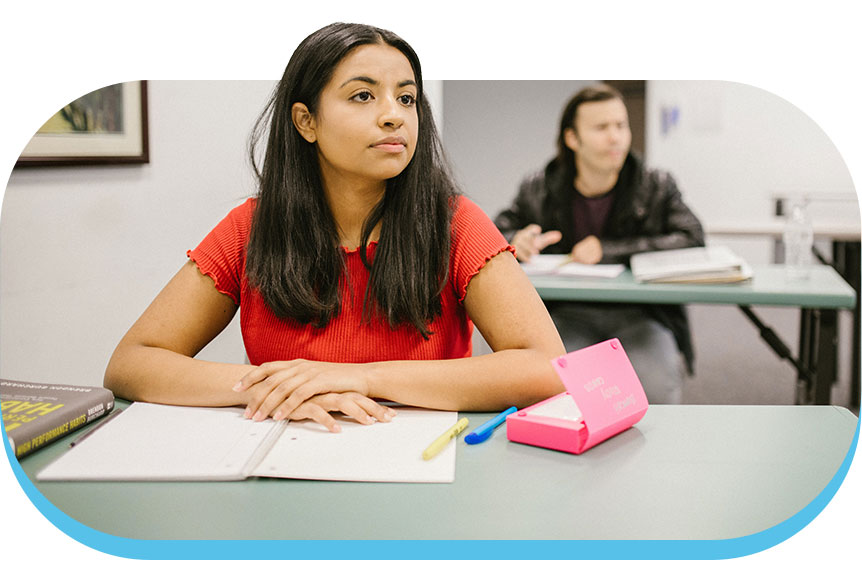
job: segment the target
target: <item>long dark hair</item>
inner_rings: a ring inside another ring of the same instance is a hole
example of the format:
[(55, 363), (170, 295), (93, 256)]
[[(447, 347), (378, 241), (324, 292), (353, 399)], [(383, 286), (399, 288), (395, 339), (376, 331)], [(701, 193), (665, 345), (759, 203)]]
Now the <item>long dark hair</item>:
[(572, 129), (577, 134), (575, 120), (579, 106), (585, 103), (605, 101), (612, 99), (618, 99), (624, 102), (622, 94), (615, 88), (606, 84), (597, 84), (585, 87), (576, 93), (567, 103), (561, 115), (557, 143), (557, 156), (551, 163), (559, 169), (564, 171), (573, 176), (575, 167), (574, 152), (566, 145), (565, 134), (567, 129)]
[[(346, 282), (344, 260), (334, 219), (324, 194), (316, 146), (302, 138), (291, 121), (291, 106), (301, 101), (313, 115), (318, 109), (319, 97), (339, 62), (358, 46), (369, 44), (385, 44), (399, 49), (410, 62), (417, 85), (418, 137), (413, 159), (399, 175), (386, 181), (385, 194), (364, 222), (359, 252), (364, 265), (371, 270), (362, 312), (366, 321), (376, 314), (393, 326), (412, 324), (426, 340), (431, 333), (427, 325), (441, 312), (441, 294), (448, 278), (451, 220), (456, 190), (422, 86), (421, 66), (413, 49), (394, 33), (367, 25), (335, 23), (321, 29), (307, 37), (295, 50), (275, 91), (255, 125), (250, 141), (249, 153), (258, 182), (258, 199), (247, 249), (246, 274), (252, 286), (259, 290), (269, 308), (278, 316), (323, 328), (341, 311), (340, 283)], [(373, 263), (369, 263), (366, 251), (369, 238), (377, 222), (382, 224)], [(257, 160), (256, 151), (266, 135), (266, 148), (261, 167)]]

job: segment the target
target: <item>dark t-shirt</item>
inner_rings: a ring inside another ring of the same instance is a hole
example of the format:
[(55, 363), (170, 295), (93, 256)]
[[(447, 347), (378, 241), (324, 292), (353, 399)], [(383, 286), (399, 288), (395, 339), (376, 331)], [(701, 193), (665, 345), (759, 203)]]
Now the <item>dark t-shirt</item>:
[(597, 197), (586, 197), (576, 190), (573, 204), (574, 222), (574, 239), (576, 243), (591, 235), (601, 237), (604, 232), (605, 227), (614, 199), (616, 188), (605, 194)]

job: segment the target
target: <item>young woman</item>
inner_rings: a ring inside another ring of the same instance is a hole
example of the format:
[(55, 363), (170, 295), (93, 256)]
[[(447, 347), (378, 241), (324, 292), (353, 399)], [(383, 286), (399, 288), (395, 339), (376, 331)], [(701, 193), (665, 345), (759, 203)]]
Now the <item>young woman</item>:
[[(531, 404), (563, 389), (548, 360), (566, 353), (546, 309), (513, 257), (512, 249), (477, 205), (458, 194), (447, 168), (422, 85), (421, 67), (412, 47), (391, 32), (363, 25), (333, 24), (313, 33), (298, 46), (254, 132), (250, 153), (258, 178), (259, 194), (230, 212), (204, 240), (120, 342), (107, 367), (104, 385), (125, 399), (175, 404), (210, 406), (244, 405), (250, 419), (313, 419), (335, 432), (341, 428), (329, 412), (343, 412), (362, 424), (389, 420), (395, 412), (373, 399), (446, 410), (494, 410)], [(228, 324), (238, 309), (249, 365), (206, 362), (193, 357)], [(471, 358), (473, 322), (495, 353)], [(265, 135), (266, 149), (259, 169), (255, 152)]]

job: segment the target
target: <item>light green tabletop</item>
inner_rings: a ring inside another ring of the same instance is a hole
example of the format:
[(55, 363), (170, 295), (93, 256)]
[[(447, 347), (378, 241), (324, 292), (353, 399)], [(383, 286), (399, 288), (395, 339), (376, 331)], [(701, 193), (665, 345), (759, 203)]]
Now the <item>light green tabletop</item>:
[(629, 269), (614, 279), (579, 278), (556, 276), (530, 276), (531, 280), (542, 298), (548, 300), (567, 300), (609, 302), (642, 302), (658, 304), (708, 303), (721, 304), (786, 306), (810, 308), (853, 308), (857, 295), (832, 267), (821, 265), (812, 266), (809, 278), (801, 280), (789, 280), (783, 265), (752, 266), (754, 274), (750, 281), (730, 284), (697, 284), (639, 283), (634, 280)]
[[(177, 483), (139, 483), (35, 482), (38, 489), (57, 507), (88, 526), (115, 535), (143, 539), (719, 539), (753, 534), (774, 526), (803, 509), (824, 489), (848, 453), (858, 419), (844, 408), (828, 406), (655, 406), (636, 426), (579, 456), (508, 442), (503, 425), (485, 444), (467, 445), (458, 438), (456, 478), (453, 484), (414, 484), (327, 482), (258, 478), (240, 482)], [(63, 452), (79, 432), (21, 460), (22, 467), (30, 478)], [(473, 429), (492, 414), (468, 414)]]

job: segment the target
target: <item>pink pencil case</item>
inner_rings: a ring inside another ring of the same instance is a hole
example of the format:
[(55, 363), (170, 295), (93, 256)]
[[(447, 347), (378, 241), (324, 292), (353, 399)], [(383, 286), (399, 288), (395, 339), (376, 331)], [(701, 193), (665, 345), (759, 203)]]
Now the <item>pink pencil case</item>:
[(567, 391), (509, 415), (506, 420), (507, 436), (510, 441), (579, 454), (629, 428), (642, 419), (648, 408), (648, 402), (639, 380), (619, 340), (614, 338), (554, 359), (552, 363)]

